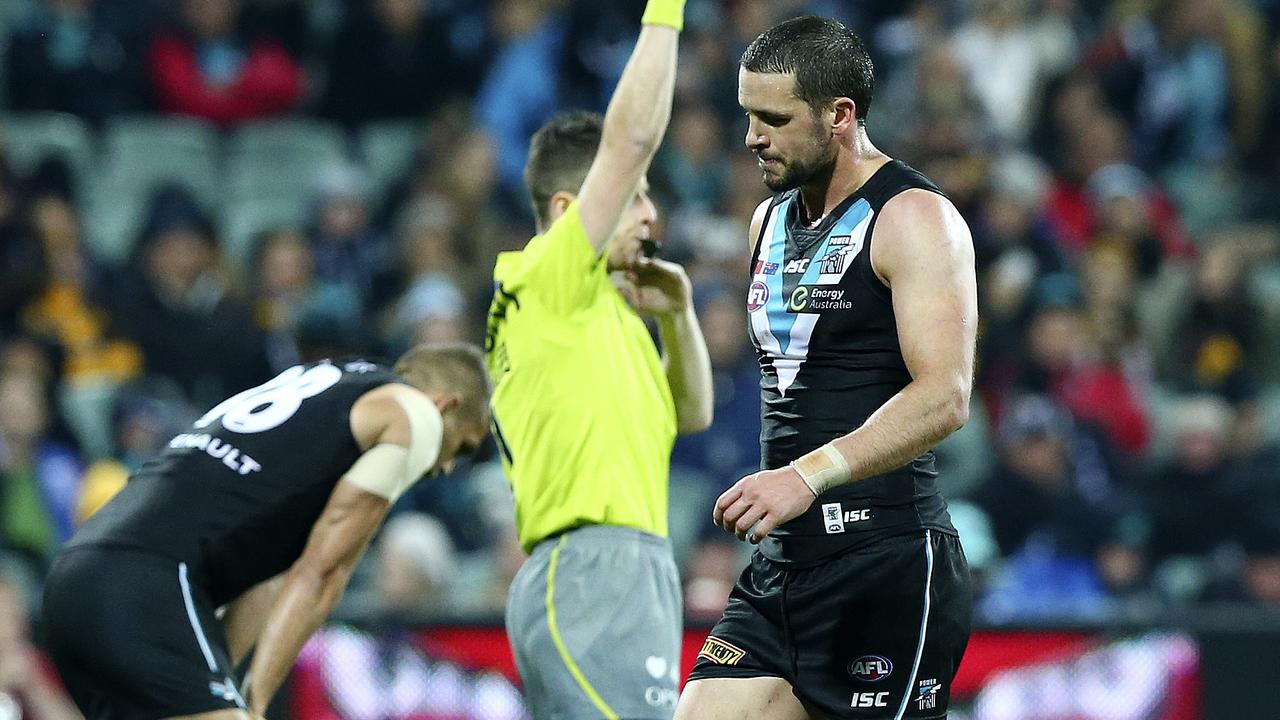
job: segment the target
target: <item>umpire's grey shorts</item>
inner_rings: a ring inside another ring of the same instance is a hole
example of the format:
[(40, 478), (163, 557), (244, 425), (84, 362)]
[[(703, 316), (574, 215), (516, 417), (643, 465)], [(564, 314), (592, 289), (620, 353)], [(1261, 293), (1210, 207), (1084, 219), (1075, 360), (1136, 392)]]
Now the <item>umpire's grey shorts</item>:
[(682, 621), (682, 604), (678, 572), (667, 540), (638, 530), (611, 526), (586, 526), (539, 543), (512, 582), (505, 621), (529, 707), (535, 720), (671, 719), (678, 698)]

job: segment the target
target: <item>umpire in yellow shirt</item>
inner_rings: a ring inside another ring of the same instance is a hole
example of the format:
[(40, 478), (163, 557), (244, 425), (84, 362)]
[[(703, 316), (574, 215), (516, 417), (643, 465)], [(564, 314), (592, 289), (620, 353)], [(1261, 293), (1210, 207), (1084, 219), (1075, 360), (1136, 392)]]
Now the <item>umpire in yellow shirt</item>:
[[(515, 496), (518, 534), (529, 558), (511, 585), (506, 625), (530, 708), (536, 719), (671, 718), (677, 700), (682, 610), (679, 577), (667, 538), (669, 457), (676, 434), (702, 431), (712, 420), (711, 374), (705, 344), (692, 306), (689, 280), (679, 265), (645, 257), (642, 248), (657, 217), (644, 177), (669, 121), (683, 0), (650, 0), (637, 43), (604, 117), (580, 111), (555, 118), (534, 135), (525, 174), (540, 233), (521, 251), (500, 254), (495, 267), (495, 296), (489, 312), (486, 351), (493, 382), (494, 431)], [(640, 315), (656, 317), (662, 351), (661, 357)]]

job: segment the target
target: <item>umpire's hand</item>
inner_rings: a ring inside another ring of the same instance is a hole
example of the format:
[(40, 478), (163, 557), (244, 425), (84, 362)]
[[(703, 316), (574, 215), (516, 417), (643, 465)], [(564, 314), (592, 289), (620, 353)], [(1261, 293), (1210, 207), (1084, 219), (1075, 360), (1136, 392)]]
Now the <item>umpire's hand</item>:
[(716, 525), (743, 540), (756, 544), (778, 526), (802, 514), (815, 500), (814, 493), (790, 465), (778, 469), (759, 472), (741, 479), (718, 498), (713, 513), (713, 520)]
[(627, 283), (618, 289), (638, 313), (649, 316), (667, 315), (682, 312), (692, 305), (692, 292), (691, 283), (684, 268), (676, 263), (659, 259), (641, 258), (628, 269), (626, 276)]

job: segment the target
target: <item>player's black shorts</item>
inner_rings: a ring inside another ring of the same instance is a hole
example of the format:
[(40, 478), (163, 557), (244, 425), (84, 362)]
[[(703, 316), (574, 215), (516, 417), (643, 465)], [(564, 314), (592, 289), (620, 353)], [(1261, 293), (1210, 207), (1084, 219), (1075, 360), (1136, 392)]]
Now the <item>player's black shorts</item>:
[(951, 682), (967, 645), (970, 630), (971, 590), (967, 565), (958, 537), (935, 530), (922, 530), (917, 533), (878, 540), (811, 568), (783, 570), (757, 552), (732, 591), (723, 617), (710, 632), (689, 679), (776, 676), (788, 681), (803, 704), (830, 717), (863, 720), (937, 719), (946, 717)]
[(186, 565), (158, 555), (125, 549), (84, 546), (66, 549), (54, 562), (44, 588), (43, 617), (49, 652), (74, 701), (88, 720), (146, 720), (245, 707), (234, 682), (223, 629), (208, 598), (190, 582)]

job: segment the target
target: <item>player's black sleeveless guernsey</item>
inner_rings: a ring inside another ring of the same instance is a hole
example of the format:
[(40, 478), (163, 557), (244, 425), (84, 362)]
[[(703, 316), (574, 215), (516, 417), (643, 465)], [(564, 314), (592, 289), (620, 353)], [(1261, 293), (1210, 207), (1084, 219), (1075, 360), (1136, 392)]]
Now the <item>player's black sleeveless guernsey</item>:
[[(775, 469), (856, 428), (911, 380), (899, 344), (890, 291), (873, 271), (870, 257), (877, 216), (889, 199), (908, 189), (919, 188), (942, 194), (935, 184), (903, 162), (889, 161), (812, 230), (803, 225), (798, 191), (783, 192), (772, 200), (752, 257), (752, 281), (748, 296), (749, 322), (762, 369), (762, 468)], [(779, 563), (810, 563), (872, 540), (926, 527), (954, 534), (944, 499), (937, 493), (934, 457), (930, 450), (899, 470), (827, 491), (803, 515), (773, 531), (759, 546), (766, 558)]]
[(350, 428), (349, 412), (358, 398), (379, 385), (405, 382), (385, 368), (363, 361), (321, 362), (292, 367), (264, 385), (240, 393), (213, 408), (135, 473), (123, 490), (85, 523), (67, 545), (133, 548), (187, 563), (192, 583), (202, 588), (216, 606), (230, 601), (254, 585), (285, 570), (300, 556), (307, 538), (339, 478), (359, 457), (360, 451)]

